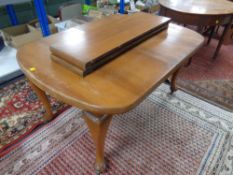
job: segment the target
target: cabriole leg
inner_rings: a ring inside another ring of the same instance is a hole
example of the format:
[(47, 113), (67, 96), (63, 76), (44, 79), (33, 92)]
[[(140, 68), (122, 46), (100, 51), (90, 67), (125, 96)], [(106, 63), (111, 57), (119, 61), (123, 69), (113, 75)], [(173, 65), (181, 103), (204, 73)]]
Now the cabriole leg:
[(105, 140), (110, 122), (111, 122), (112, 116), (106, 115), (95, 115), (91, 113), (87, 112), (83, 112), (83, 117), (89, 129), (93, 140), (96, 147), (96, 155), (95, 168), (97, 175), (106, 171), (106, 163), (104, 157), (104, 148)]
[(51, 108), (50, 104), (45, 92), (43, 91), (34, 84), (29, 80), (28, 80), (33, 90), (34, 90), (37, 95), (39, 99), (42, 103), (46, 111), (45, 115), (44, 116), (44, 120), (47, 122), (53, 119), (54, 118)]

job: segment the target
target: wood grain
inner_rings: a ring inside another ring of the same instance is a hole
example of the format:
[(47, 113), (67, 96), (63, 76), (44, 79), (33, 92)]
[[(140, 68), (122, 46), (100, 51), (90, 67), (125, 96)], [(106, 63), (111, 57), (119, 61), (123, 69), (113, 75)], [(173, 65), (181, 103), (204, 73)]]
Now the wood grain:
[[(213, 55), (214, 60), (217, 56), (222, 45), (224, 39), (229, 32), (233, 17), (233, 2), (231, 2), (227, 0), (184, 0), (186, 1), (178, 0), (159, 0), (159, 3), (161, 7), (160, 10), (160, 15), (172, 18), (173, 21), (177, 23), (188, 25), (194, 25), (199, 27), (202, 26), (211, 27), (220, 26), (220, 25), (224, 26), (224, 30), (222, 33), (215, 51)], [(210, 42), (210, 38), (208, 42)]]
[(35, 86), (35, 90), (41, 92), (45, 91), (56, 98), (66, 103), (77, 107), (84, 110), (83, 116), (87, 124), (96, 147), (96, 154), (95, 169), (98, 174), (106, 170), (106, 163), (104, 159), (104, 145), (105, 139), (110, 122), (112, 118), (112, 114), (123, 113), (128, 111), (137, 105), (159, 85), (173, 73), (173, 91), (174, 89), (174, 80), (180, 67), (184, 65), (191, 57), (202, 45), (204, 41), (203, 37), (195, 32), (175, 25), (170, 25), (168, 30), (164, 31), (140, 44), (99, 69), (93, 73), (84, 78), (81, 77), (50, 59), (50, 52), (49, 47), (57, 41), (57, 36), (52, 36), (24, 46), (18, 50), (17, 56), (19, 64), (22, 70)]
[[(122, 50), (127, 46), (138, 41), (143, 37), (155, 33), (155, 34), (162, 28), (167, 28), (170, 19), (165, 17), (161, 17), (149, 14), (143, 13), (137, 13), (130, 15), (112, 15), (103, 19), (104, 20), (99, 20), (85, 24), (79, 27), (75, 27), (63, 32), (54, 35), (58, 38), (56, 43), (52, 44), (50, 47), (52, 54), (61, 59), (77, 67), (82, 70), (85, 70), (92, 66), (96, 62), (100, 60), (107, 59), (113, 54)], [(137, 25), (142, 23), (144, 25)]]
[[(40, 88), (56, 98), (66, 103), (77, 107), (86, 111), (103, 114), (110, 114), (123, 113), (133, 108), (145, 98), (159, 85), (172, 74), (192, 56), (203, 44), (204, 38), (196, 32), (174, 25), (170, 25), (168, 30), (160, 33), (154, 37), (137, 46), (86, 77), (82, 78), (74, 73), (54, 62), (50, 58), (50, 54), (49, 47), (53, 44), (57, 42), (57, 37), (53, 36), (26, 45), (19, 49), (17, 54), (18, 62), (22, 70), (30, 80)], [(35, 71), (30, 71), (30, 67), (35, 67)]]
[(224, 15), (233, 14), (233, 3), (227, 0), (183, 0), (159, 0), (159, 4), (162, 6), (175, 11), (190, 14), (209, 15), (216, 15), (220, 14)]
[(161, 6), (160, 10), (160, 14), (163, 16), (166, 16), (172, 18), (173, 21), (177, 23), (189, 25), (202, 26), (209, 26), (224, 25), (228, 24), (230, 22), (232, 14), (225, 15), (220, 14), (212, 15), (193, 14), (187, 13), (182, 12), (173, 10), (166, 7)]

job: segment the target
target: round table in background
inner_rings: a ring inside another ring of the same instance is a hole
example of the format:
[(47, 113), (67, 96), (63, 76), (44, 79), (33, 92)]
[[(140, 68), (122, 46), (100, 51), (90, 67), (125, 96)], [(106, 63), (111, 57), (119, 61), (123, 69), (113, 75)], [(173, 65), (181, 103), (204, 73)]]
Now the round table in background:
[(224, 26), (224, 29), (218, 43), (218, 45), (215, 51), (213, 58), (216, 58), (220, 49), (226, 33), (229, 30), (232, 23), (233, 17), (233, 2), (231, 2), (227, 0), (159, 0), (159, 3), (161, 7), (160, 10), (160, 15), (170, 17), (175, 22), (187, 25), (202, 26), (207, 26), (211, 28), (211, 32), (207, 43), (209, 44), (210, 41), (214, 32), (215, 27), (218, 26)]

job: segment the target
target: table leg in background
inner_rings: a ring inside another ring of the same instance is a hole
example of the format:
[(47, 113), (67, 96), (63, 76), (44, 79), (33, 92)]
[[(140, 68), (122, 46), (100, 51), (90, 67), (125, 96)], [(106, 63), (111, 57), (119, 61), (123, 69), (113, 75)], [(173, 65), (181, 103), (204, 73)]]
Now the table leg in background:
[(224, 39), (227, 32), (230, 28), (232, 24), (232, 22), (233, 16), (230, 21), (225, 27), (223, 32), (220, 38), (216, 49), (214, 53), (213, 58), (214, 60), (216, 58), (219, 52), (219, 50), (220, 50)]
[(106, 171), (106, 162), (104, 158), (104, 148), (105, 140), (110, 122), (111, 122), (112, 116), (110, 115), (96, 115), (92, 113), (88, 112), (83, 112), (83, 117), (85, 121), (88, 126), (90, 132), (94, 143), (96, 147), (96, 155), (95, 168), (97, 175)]
[(211, 29), (210, 34), (208, 38), (207, 45), (209, 45), (213, 36), (215, 30), (215, 26), (211, 27)]
[(176, 80), (179, 72), (181, 68), (180, 68), (174, 72), (171, 78), (170, 87), (171, 94), (172, 94), (177, 90), (176, 87)]
[(191, 65), (192, 61), (192, 57), (190, 58), (189, 59), (185, 65), (184, 67), (187, 67)]

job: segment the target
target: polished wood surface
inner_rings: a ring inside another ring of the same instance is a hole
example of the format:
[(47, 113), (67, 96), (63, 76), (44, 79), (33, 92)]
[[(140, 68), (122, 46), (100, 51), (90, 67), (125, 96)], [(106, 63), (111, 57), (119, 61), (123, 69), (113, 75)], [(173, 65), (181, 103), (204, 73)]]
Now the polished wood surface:
[[(205, 26), (213, 28), (220, 25), (224, 26), (224, 29), (220, 38), (217, 46), (212, 58), (216, 58), (222, 45), (224, 39), (230, 28), (233, 18), (233, 2), (231, 2), (227, 0), (189, 0), (185, 1), (181, 0), (159, 0), (159, 3), (161, 7), (160, 10), (160, 15), (172, 18), (173, 21), (177, 23), (188, 25), (203, 26), (201, 27)], [(211, 40), (211, 37), (208, 41), (208, 44)]]
[(100, 59), (108, 58), (114, 53), (124, 48), (128, 45), (138, 40), (145, 35), (151, 34), (154, 31), (160, 30), (161, 27), (165, 26), (167, 27), (170, 20), (169, 18), (157, 16), (141, 12), (142, 13), (135, 13), (131, 15), (112, 15), (101, 20), (96, 21), (82, 25), (79, 27), (72, 28), (66, 31), (56, 34), (58, 42), (51, 45), (50, 49), (53, 55), (64, 60), (73, 65), (74, 65), (83, 70), (85, 70), (89, 64), (93, 63)]
[[(178, 26), (170, 25), (169, 29), (148, 40), (116, 59), (84, 78), (79, 76), (56, 63), (50, 60), (50, 55), (49, 46), (57, 42), (57, 37), (54, 35), (36, 42), (31, 43), (20, 48), (17, 54), (18, 61), (21, 68), (28, 78), (41, 89), (47, 92), (51, 95), (69, 104), (88, 111), (104, 114), (113, 114), (125, 112), (131, 109), (144, 99), (144, 98), (188, 59), (203, 43), (203, 37), (192, 31)], [(34, 67), (34, 71), (29, 70)]]
[(226, 15), (219, 14), (217, 15), (205, 15), (195, 14), (183, 13), (179, 11), (177, 11), (161, 6), (160, 10), (160, 14), (163, 16), (170, 17), (174, 22), (182, 24), (200, 26), (210, 26), (225, 25), (229, 24), (231, 20), (232, 14)]
[(50, 59), (50, 52), (49, 47), (53, 44), (57, 42), (58, 38), (54, 35), (36, 42), (28, 44), (19, 49), (17, 54), (18, 62), (22, 70), (31, 82), (37, 93), (43, 104), (48, 107), (47, 101), (43, 100), (46, 94), (39, 90), (45, 91), (56, 98), (66, 103), (77, 107), (83, 110), (83, 116), (91, 133), (96, 149), (96, 154), (95, 169), (98, 174), (106, 171), (106, 163), (104, 157), (104, 145), (105, 139), (110, 122), (112, 118), (112, 114), (123, 113), (128, 111), (140, 103), (144, 99), (159, 85), (171, 75), (174, 74), (172, 82), (174, 91), (174, 80), (180, 67), (184, 65), (201, 46), (205, 39), (197, 33), (188, 29), (175, 25), (170, 25), (168, 29), (149, 39), (97, 70), (93, 73), (84, 78), (81, 77), (60, 65)]
[(233, 14), (233, 3), (227, 0), (159, 0), (160, 5), (167, 8), (180, 12), (190, 14), (210, 15), (216, 15), (220, 14), (224, 15)]

